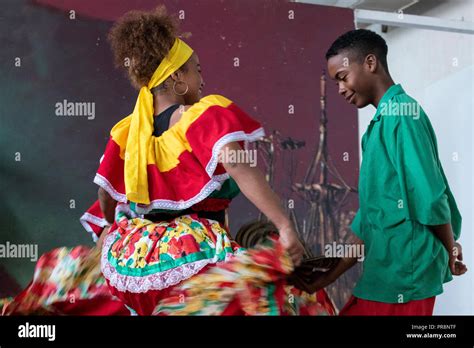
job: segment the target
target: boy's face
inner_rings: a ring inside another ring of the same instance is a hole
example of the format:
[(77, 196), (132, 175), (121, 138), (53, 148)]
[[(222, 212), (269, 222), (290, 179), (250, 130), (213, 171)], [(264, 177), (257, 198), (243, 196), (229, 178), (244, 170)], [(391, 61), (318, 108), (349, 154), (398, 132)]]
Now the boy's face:
[(362, 108), (372, 103), (372, 88), (373, 75), (370, 66), (365, 62), (359, 62), (355, 59), (351, 59), (352, 55), (350, 53), (344, 51), (339, 54), (330, 58), (327, 63), (328, 67), (328, 71), (330, 78), (336, 81), (338, 88), (338, 93), (345, 98), (347, 102), (354, 105), (359, 108)]

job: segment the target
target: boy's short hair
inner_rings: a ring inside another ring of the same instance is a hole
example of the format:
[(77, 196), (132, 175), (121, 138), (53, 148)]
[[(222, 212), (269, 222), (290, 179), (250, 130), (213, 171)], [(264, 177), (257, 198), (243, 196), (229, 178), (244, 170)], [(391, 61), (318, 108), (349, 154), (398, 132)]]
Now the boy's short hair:
[(352, 30), (338, 37), (333, 43), (326, 53), (326, 60), (328, 60), (332, 57), (337, 55), (346, 50), (353, 52), (358, 60), (361, 61), (369, 54), (374, 54), (381, 63), (387, 73), (388, 73), (387, 55), (388, 49), (386, 42), (380, 35), (372, 31), (364, 29), (355, 29), (357, 30)]

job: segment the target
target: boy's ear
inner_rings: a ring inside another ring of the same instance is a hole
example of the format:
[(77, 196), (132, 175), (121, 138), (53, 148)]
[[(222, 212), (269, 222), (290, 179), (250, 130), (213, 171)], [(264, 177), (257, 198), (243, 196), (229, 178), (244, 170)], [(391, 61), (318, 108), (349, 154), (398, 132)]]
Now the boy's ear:
[(368, 54), (365, 59), (365, 64), (371, 73), (375, 72), (377, 67), (378, 63), (377, 57), (373, 54)]

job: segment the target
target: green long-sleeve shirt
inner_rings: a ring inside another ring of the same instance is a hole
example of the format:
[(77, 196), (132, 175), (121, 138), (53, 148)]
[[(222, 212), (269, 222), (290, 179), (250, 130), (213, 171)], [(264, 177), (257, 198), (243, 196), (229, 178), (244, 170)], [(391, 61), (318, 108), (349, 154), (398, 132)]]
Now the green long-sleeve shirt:
[(389, 88), (380, 101), (375, 115), (362, 139), (363, 158), (361, 167), (359, 183), (359, 197), (360, 207), (352, 224), (352, 229), (365, 244), (365, 257), (362, 274), (354, 290), (354, 296), (364, 299), (389, 303), (405, 303), (409, 301), (428, 298), (443, 293), (443, 283), (451, 280), (452, 276), (448, 266), (448, 253), (440, 240), (434, 235), (429, 226), (451, 223), (455, 239), (459, 239), (461, 224), (461, 217), (450, 189), (439, 159), (435, 134), (428, 118), (418, 103), (406, 93), (400, 85), (394, 85)]

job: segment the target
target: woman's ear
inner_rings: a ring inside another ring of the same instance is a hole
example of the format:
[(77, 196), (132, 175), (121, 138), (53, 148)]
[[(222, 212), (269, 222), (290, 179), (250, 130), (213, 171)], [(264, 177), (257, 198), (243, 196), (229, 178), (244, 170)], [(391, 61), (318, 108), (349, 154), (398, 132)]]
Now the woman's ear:
[(173, 81), (183, 81), (183, 80), (189, 69), (190, 63), (192, 61), (193, 57), (194, 54), (193, 54), (190, 59), (187, 60), (183, 65), (170, 75)]
[(180, 76), (179, 70), (175, 72), (170, 75), (171, 79), (174, 81), (179, 81), (181, 78), (181, 74)]

